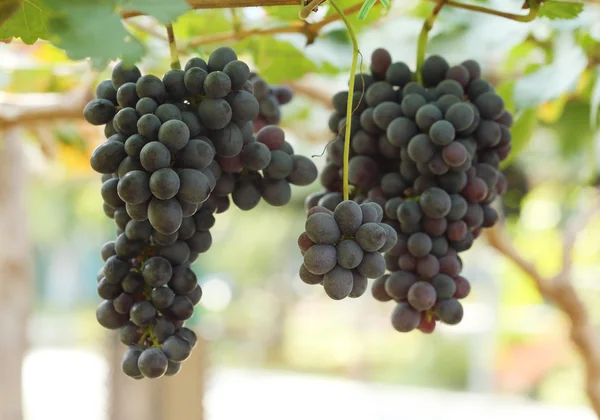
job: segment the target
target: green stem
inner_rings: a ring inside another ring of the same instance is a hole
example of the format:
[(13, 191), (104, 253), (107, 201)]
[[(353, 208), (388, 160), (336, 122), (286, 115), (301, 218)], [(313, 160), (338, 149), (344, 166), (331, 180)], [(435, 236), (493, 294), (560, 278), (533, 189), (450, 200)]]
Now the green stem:
[(178, 54), (176, 42), (172, 24), (168, 23), (166, 26), (168, 38), (169, 46), (170, 50), (171, 62), (170, 66), (172, 70), (180, 70), (181, 66)]
[(429, 33), (433, 27), (434, 23), (442, 8), (446, 4), (450, 2), (446, 0), (437, 0), (438, 2), (431, 14), (424, 22), (423, 26), (418, 39), (417, 54), (417, 62), (416, 73), (418, 82), (422, 84), (422, 77), (421, 70), (425, 60), (425, 55), (427, 46), (428, 38)]
[[(315, 8), (316, 7), (320, 5), (325, 0), (311, 0), (308, 5), (307, 3), (306, 5), (305, 0), (300, 0), (300, 4), (301, 8), (299, 15), (300, 19), (306, 19)], [(337, 11), (337, 9), (332, 3), (332, 5)], [(330, 0), (330, 5), (332, 2)]]
[(353, 49), (353, 53), (350, 76), (349, 86), (349, 90), (346, 113), (346, 128), (344, 144), (343, 165), (343, 192), (344, 200), (349, 200), (349, 180), (348, 169), (350, 150), (350, 142), (352, 122), (353, 106), (353, 96), (355, 85), (355, 78), (357, 67), (359, 53), (358, 42), (354, 31), (349, 21), (345, 15), (341, 7), (337, 4), (335, 0), (329, 0), (329, 4), (333, 7), (340, 16), (344, 23), (347, 29), (352, 42)]
[[(493, 9), (480, 6), (460, 3), (452, 0), (449, 0), (445, 3), (449, 6), (463, 9), (497, 16), (521, 22), (530, 22), (534, 20), (537, 16), (540, 7), (540, 3), (536, 2), (531, 6), (527, 15), (522, 15), (510, 13), (503, 12)], [(432, 1), (438, 1), (436, 0), (429, 0)]]

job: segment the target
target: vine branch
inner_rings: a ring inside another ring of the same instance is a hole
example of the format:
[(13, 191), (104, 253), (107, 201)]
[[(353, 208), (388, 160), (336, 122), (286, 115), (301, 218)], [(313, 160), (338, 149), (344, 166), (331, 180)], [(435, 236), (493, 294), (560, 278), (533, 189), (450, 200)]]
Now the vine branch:
[[(445, 1), (446, 5), (453, 7), (497, 16), (521, 22), (530, 22), (534, 20), (537, 16), (539, 9), (539, 3), (535, 3), (534, 7), (530, 7), (528, 15), (522, 15), (504, 12), (489, 8), (481, 6), (461, 3), (453, 0)], [(437, 2), (440, 0), (429, 0), (428, 1)]]
[(524, 271), (532, 280), (542, 296), (555, 304), (570, 320), (570, 338), (582, 357), (586, 374), (586, 390), (591, 404), (596, 414), (600, 417), (600, 337), (590, 321), (588, 310), (572, 283), (572, 252), (579, 233), (583, 231), (593, 216), (600, 213), (600, 201), (596, 198), (587, 211), (583, 212), (566, 230), (563, 239), (563, 265), (561, 271), (554, 277), (546, 278), (536, 269), (535, 265), (521, 256), (517, 251), (501, 225), (487, 231), (486, 235), (490, 245)]
[(448, 3), (448, 0), (434, 0), (438, 2), (437, 3), (430, 16), (425, 20), (421, 31), (418, 39), (416, 73), (418, 81), (422, 84), (422, 77), (421, 70), (423, 66), (425, 59), (426, 50), (428, 39), (429, 33), (433, 27), (436, 19), (444, 5)]
[[(228, 8), (246, 7), (267, 6), (298, 6), (298, 0), (186, 0), (192, 9), (205, 9)], [(145, 13), (134, 10), (124, 10), (120, 15), (124, 18), (129, 18), (142, 15)]]

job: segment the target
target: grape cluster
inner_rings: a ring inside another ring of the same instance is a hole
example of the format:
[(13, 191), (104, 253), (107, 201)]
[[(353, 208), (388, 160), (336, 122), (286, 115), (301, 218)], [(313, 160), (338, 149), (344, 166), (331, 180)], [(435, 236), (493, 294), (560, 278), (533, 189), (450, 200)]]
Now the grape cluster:
[(275, 86), (270, 86), (265, 80), (255, 73), (251, 73), (250, 78), (254, 94), (259, 102), (259, 114), (254, 123), (255, 132), (267, 125), (278, 125), (281, 120), (281, 110), (280, 106), (289, 103), (293, 97), (293, 91), (290, 87), (285, 85)]
[(338, 204), (333, 211), (321, 206), (314, 207), (309, 210), (304, 232), (298, 237), (298, 244), (304, 257), (299, 273), (301, 279), (306, 283), (312, 285), (321, 284), (329, 298), (339, 300), (349, 297), (356, 298), (362, 296), (366, 290), (369, 278), (378, 278), (385, 274), (386, 266), (382, 253), (390, 250), (396, 245), (397, 232), (390, 226), (381, 222), (384, 210), (376, 203), (364, 203), (360, 205), (349, 199)]
[(510, 152), (512, 116), (505, 108), (502, 99), (488, 82), (480, 78), (481, 70), (477, 62), (469, 60), (452, 67), (441, 56), (431, 56), (424, 61), (419, 80), (405, 63), (393, 61), (386, 49), (378, 49), (372, 55), (371, 74), (355, 75), (356, 88), (352, 95), (354, 113), (351, 126), (346, 128), (345, 112), (349, 92), (339, 92), (333, 98), (334, 112), (329, 121), (330, 130), (338, 136), (328, 148), (326, 166), (319, 177), (325, 191), (310, 195), (305, 202), (307, 210), (319, 205), (333, 211), (341, 200), (344, 134), (351, 129), (351, 153), (348, 168), (353, 200), (359, 203), (378, 203), (384, 210), (383, 222), (397, 231), (397, 243), (383, 255), (388, 273), (377, 279), (372, 286), (373, 297), (382, 302), (394, 300), (397, 304), (392, 316), (392, 324), (397, 331), (406, 332), (416, 329), (431, 333), (438, 321), (448, 324), (458, 324), (463, 316), (463, 307), (459, 301), (470, 293), (470, 283), (461, 275), (462, 261), (458, 254), (469, 249), (484, 228), (492, 227), (500, 218), (492, 203), (506, 192), (508, 182), (498, 167)]
[(190, 265), (213, 245), (210, 230), (215, 225), (215, 214), (229, 209), (231, 200), (244, 211), (255, 207), (262, 198), (271, 205), (281, 206), (289, 202), (291, 194), (290, 184), (307, 185), (317, 179), (317, 168), (307, 157), (296, 155), (279, 127), (265, 126), (255, 137), (252, 123), (258, 116), (259, 104), (252, 92), (249, 69), (230, 48), (218, 48), (205, 63), (200, 57), (190, 59), (183, 70), (170, 70), (161, 79), (152, 75), (142, 75), (137, 67), (127, 67), (120, 63), (114, 68), (111, 80), (102, 81), (97, 87), (96, 96), (84, 109), (84, 118), (93, 125), (105, 125), (106, 141), (94, 150), (90, 159), (91, 167), (102, 175), (102, 193), (105, 215), (114, 219), (118, 229), (116, 239), (105, 244), (102, 249), (104, 264), (98, 275), (97, 292), (103, 300), (96, 312), (98, 323), (109, 329), (120, 329), (121, 342), (129, 346), (121, 363), (124, 373), (134, 378), (154, 378), (176, 374), (196, 343), (196, 335), (183, 324), (193, 315), (194, 307), (202, 298), (202, 290)]

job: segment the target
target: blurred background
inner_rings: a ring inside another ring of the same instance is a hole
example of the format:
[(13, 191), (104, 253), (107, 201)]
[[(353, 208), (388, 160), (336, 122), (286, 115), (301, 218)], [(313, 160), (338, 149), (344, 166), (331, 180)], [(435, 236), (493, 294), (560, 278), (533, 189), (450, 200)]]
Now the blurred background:
[[(292, 203), (281, 209), (264, 204), (247, 214), (235, 208), (217, 216), (213, 246), (193, 267), (205, 293), (190, 323), (202, 339), (178, 377), (137, 383), (121, 374), (119, 367), (123, 346), (95, 322), (95, 276), (102, 264), (99, 247), (114, 236), (114, 222), (103, 215), (99, 176), (88, 167), (91, 151), (104, 140), (102, 130), (86, 124), (80, 114), (97, 81), (110, 77), (111, 67), (95, 70), (87, 60), (71, 61), (63, 51), (43, 41), (28, 46), (18, 38), (0, 43), (0, 341), (0, 367), (0, 406), (9, 407), (22, 388), (23, 417), (28, 420), (63, 419), (112, 420), (144, 418), (154, 420), (187, 418), (221, 420), (243, 417), (260, 419), (421, 419), (530, 418), (586, 420), (596, 418), (586, 401), (584, 364), (569, 340), (569, 319), (542, 297), (530, 277), (480, 239), (466, 255), (464, 275), (472, 282), (472, 292), (465, 305), (465, 318), (459, 326), (440, 327), (433, 335), (396, 333), (390, 325), (391, 305), (379, 303), (367, 293), (359, 300), (330, 301), (320, 289), (303, 284), (296, 274), (302, 259), (295, 242), (304, 225), (303, 199), (320, 185), (294, 189)], [(543, 18), (527, 24), (446, 7), (432, 31), (428, 52), (441, 54), (452, 64), (474, 57), (518, 118), (513, 131), (514, 153), (504, 169), (511, 185), (502, 205), (506, 219), (504, 228), (523, 257), (533, 262), (542, 276), (551, 277), (561, 271), (564, 227), (594, 200), (598, 178), (599, 138), (596, 126), (600, 96), (600, 5), (591, 2), (577, 19), (565, 21)], [(310, 46), (304, 34), (247, 34), (244, 29), (285, 27), (298, 16), (296, 7), (192, 11), (174, 23), (183, 60), (192, 55), (206, 56), (217, 46), (230, 45), (271, 84), (288, 83), (297, 91), (293, 102), (283, 108), (283, 126), (297, 153), (319, 156), (330, 137), (327, 127), (330, 95), (345, 88), (352, 51), (343, 25), (333, 17)], [(397, 1), (386, 14), (376, 7), (365, 22), (354, 18), (366, 71), (370, 54), (377, 46), (389, 49), (394, 59), (415, 66), (417, 36), (433, 4), (423, 1)], [(600, 329), (600, 218), (593, 217), (574, 246), (571, 281), (588, 308), (593, 329)], [(143, 42), (147, 52), (139, 68), (160, 75), (168, 69), (169, 52), (162, 27), (149, 17), (128, 19), (125, 26)], [(488, 1), (488, 6), (519, 12), (522, 1)], [(316, 23), (335, 14), (325, 5), (310, 20)], [(19, 419), (18, 409), (8, 410), (2, 420)], [(340, 1), (347, 8), (358, 1)], [(322, 168), (324, 157), (313, 159)]]

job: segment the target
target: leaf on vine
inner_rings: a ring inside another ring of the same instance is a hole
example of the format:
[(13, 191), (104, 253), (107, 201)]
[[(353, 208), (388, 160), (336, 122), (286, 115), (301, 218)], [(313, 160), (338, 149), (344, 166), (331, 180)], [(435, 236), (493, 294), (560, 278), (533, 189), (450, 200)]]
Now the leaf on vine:
[(138, 11), (156, 18), (160, 22), (164, 24), (175, 20), (190, 9), (189, 4), (184, 0), (119, 0), (119, 6), (125, 10), (134, 11)]
[(544, 1), (541, 5), (539, 11), (538, 16), (542, 17), (546, 17), (553, 20), (556, 19), (575, 19), (583, 11), (584, 3), (565, 1), (550, 0), (552, 1)]
[(524, 110), (519, 114), (517, 115), (513, 125), (511, 128), (512, 140), (512, 150), (508, 157), (503, 163), (503, 167), (509, 164), (512, 159), (517, 155), (527, 146), (538, 124), (537, 111), (535, 108), (529, 108)]
[[(22, 0), (22, 2), (17, 0), (9, 0), (8, 2), (0, 1), (0, 39), (8, 39), (12, 37), (20, 37), (25, 44), (32, 44), (39, 39), (48, 39), (49, 35), (47, 24), (49, 13), (49, 9), (43, 0)], [(15, 4), (18, 9), (14, 8)]]
[(567, 103), (561, 117), (554, 126), (560, 143), (561, 152), (564, 157), (570, 157), (582, 152), (585, 152), (593, 141), (594, 135), (594, 131), (590, 128), (588, 119), (591, 111), (589, 104), (579, 101), (573, 101)]
[(600, 106), (600, 68), (598, 68), (596, 72), (597, 74), (596, 81), (591, 95), (590, 106), (590, 125), (592, 129), (596, 129), (598, 125), (598, 114)]
[(515, 103), (518, 109), (533, 107), (558, 97), (563, 94), (574, 90), (578, 81), (588, 62), (587, 56), (581, 47), (576, 44), (572, 34), (563, 33), (556, 40), (554, 55), (554, 62), (549, 65), (544, 66), (520, 79), (515, 85), (514, 96)]
[(71, 59), (78, 60), (90, 57), (96, 66), (102, 65), (109, 61), (120, 57), (126, 62), (132, 64), (140, 60), (146, 50), (141, 42), (125, 29), (121, 21), (120, 15), (111, 1), (63, 0), (46, 0), (48, 4), (57, 13), (48, 21), (53, 36), (52, 42), (59, 47), (64, 49)]
[[(362, 6), (358, 14), (358, 19), (360, 20), (364, 20), (368, 15), (371, 10), (377, 2), (378, 0), (366, 0), (364, 4)], [(385, 7), (383, 8), (389, 9), (390, 5), (390, 0), (379, 0), (382, 5)]]

